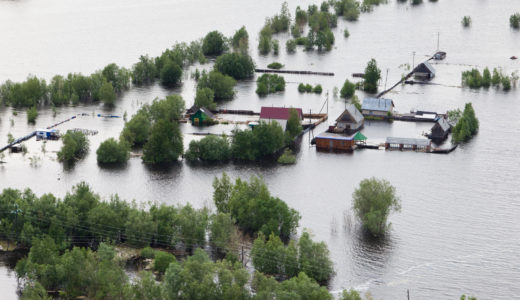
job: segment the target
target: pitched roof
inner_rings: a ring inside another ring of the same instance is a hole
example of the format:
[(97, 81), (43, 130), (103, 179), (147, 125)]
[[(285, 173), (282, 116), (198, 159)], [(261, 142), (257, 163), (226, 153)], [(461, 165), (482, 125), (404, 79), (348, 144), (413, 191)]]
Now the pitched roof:
[(348, 104), (345, 110), (336, 120), (336, 122), (349, 122), (356, 123), (361, 122), (364, 118), (363, 116), (356, 107), (352, 104)]
[(429, 73), (435, 74), (435, 70), (428, 61), (427, 61), (418, 65), (414, 70), (414, 72)]
[[(288, 120), (290, 115), (290, 112), (289, 114), (291, 108), (279, 107), (262, 107), (261, 110), (260, 115), (260, 119), (273, 119)], [(300, 118), (303, 119), (303, 115), (302, 110), (301, 108), (293, 108), (297, 111)]]
[(354, 138), (355, 141), (366, 140), (367, 140), (367, 137), (363, 135), (359, 130), (355, 135)]
[(202, 107), (198, 109), (209, 117), (209, 118), (214, 119), (217, 117), (208, 109), (204, 107)]
[(394, 103), (391, 99), (379, 98), (364, 98), (362, 106), (362, 110), (386, 111), (391, 111), (392, 107), (394, 107)]
[(451, 126), (450, 125), (447, 120), (443, 117), (439, 117), (441, 118), (438, 118), (437, 123), (433, 126), (437, 126), (441, 128), (445, 132), (450, 129)]

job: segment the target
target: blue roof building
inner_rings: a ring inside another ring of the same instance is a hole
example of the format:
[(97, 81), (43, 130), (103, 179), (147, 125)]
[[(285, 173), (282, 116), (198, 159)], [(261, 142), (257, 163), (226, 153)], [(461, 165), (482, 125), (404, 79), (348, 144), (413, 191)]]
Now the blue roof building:
[(365, 116), (386, 116), (393, 113), (394, 105), (393, 101), (391, 99), (381, 98), (376, 98), (368, 97), (363, 100), (362, 107), (362, 114)]

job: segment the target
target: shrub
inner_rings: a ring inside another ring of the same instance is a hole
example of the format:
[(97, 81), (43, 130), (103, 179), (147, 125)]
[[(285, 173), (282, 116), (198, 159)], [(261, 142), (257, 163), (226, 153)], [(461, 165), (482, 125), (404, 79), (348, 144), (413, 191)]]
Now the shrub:
[(319, 84), (315, 86), (312, 91), (313, 93), (320, 94), (322, 93), (322, 86)]
[(305, 85), (302, 83), (301, 82), (298, 86), (298, 90), (301, 94), (302, 93), (306, 92)]
[(225, 40), (223, 34), (218, 31), (213, 31), (211, 32), (210, 32), (204, 37), (202, 45), (202, 51), (204, 55), (210, 56), (214, 56), (221, 55), (226, 49)]
[(229, 142), (226, 136), (221, 136), (209, 135), (198, 141), (190, 141), (189, 149), (186, 154), (186, 158), (191, 161), (198, 159), (205, 161), (228, 161), (231, 157), (231, 151)]
[(38, 112), (35, 106), (33, 106), (27, 110), (27, 121), (30, 123), (34, 124), (38, 115)]
[(516, 13), (510, 16), (510, 26), (515, 29), (519, 29), (520, 27), (520, 13)]
[(278, 55), (279, 53), (279, 41), (275, 39), (275, 40), (272, 41), (272, 45), (273, 53), (274, 55)]
[(209, 88), (213, 90), (215, 100), (219, 100), (232, 99), (235, 93), (234, 88), (236, 81), (231, 77), (223, 74), (217, 71), (213, 70), (207, 74), (203, 73), (203, 74), (199, 80), (197, 87), (200, 88)]
[(169, 59), (161, 69), (160, 71), (160, 75), (161, 83), (166, 86), (173, 86), (179, 83), (181, 79), (182, 75), (182, 70), (180, 66), (174, 62), (170, 60)]
[(288, 41), (287, 39), (286, 46), (286, 51), (289, 53), (294, 53), (296, 50), (296, 41), (293, 39), (289, 39)]
[(129, 157), (129, 145), (125, 142), (118, 142), (113, 138), (109, 138), (100, 144), (96, 152), (97, 156), (97, 161), (100, 163), (111, 164), (118, 163), (122, 163), (127, 161)]
[(353, 207), (356, 214), (361, 221), (365, 229), (374, 236), (380, 236), (384, 234), (388, 227), (387, 220), (391, 211), (400, 211), (400, 201), (396, 194), (395, 188), (386, 180), (379, 180), (375, 178), (368, 179), (365, 179), (360, 182), (359, 188), (356, 188), (352, 195), (353, 201)]
[(469, 27), (471, 25), (472, 21), (470, 16), (464, 16), (461, 22), (464, 28), (465, 27)]
[(259, 43), (258, 47), (260, 54), (266, 55), (267, 54), (271, 51), (272, 45), (272, 32), (271, 28), (267, 25), (265, 25), (260, 32)]
[(272, 62), (274, 63), (270, 63), (267, 67), (270, 69), (276, 69), (276, 70), (280, 69), (284, 67), (285, 66), (278, 62)]
[(155, 254), (155, 250), (148, 246), (144, 248), (143, 248), (140, 253), (140, 256), (146, 259), (149, 259), (154, 258)]
[(349, 29), (344, 29), (344, 37), (347, 38), (351, 35), (350, 34), (348, 30)]
[(156, 271), (163, 273), (167, 270), (168, 267), (171, 263), (176, 261), (175, 256), (167, 252), (161, 251), (157, 251), (155, 254), (154, 262), (153, 267)]
[(251, 78), (254, 74), (255, 70), (255, 66), (252, 59), (249, 55), (245, 54), (233, 53), (227, 53), (218, 57), (215, 64), (215, 70), (216, 70), (223, 74), (228, 75), (238, 80), (242, 79)]
[(256, 126), (254, 130), (235, 130), (233, 134), (231, 145), (232, 157), (238, 160), (255, 160), (265, 156), (271, 155), (284, 146), (285, 140), (284, 130), (281, 127), (277, 122), (273, 122), (267, 123), (261, 122), (260, 125)]
[(295, 164), (296, 162), (296, 157), (291, 150), (287, 148), (288, 149), (285, 149), (283, 154), (277, 159), (278, 163), (283, 164)]
[(88, 152), (89, 148), (89, 142), (85, 134), (81, 132), (69, 131), (62, 137), (63, 144), (62, 148), (57, 154), (59, 161), (70, 162), (81, 158)]
[(342, 98), (346, 98), (346, 99), (350, 98), (354, 95), (356, 87), (355, 84), (346, 79), (343, 86), (340, 91), (340, 97)]
[(479, 122), (475, 115), (475, 112), (473, 108), (471, 103), (466, 103), (465, 108), (461, 116), (452, 130), (452, 139), (454, 143), (458, 143), (467, 141), (474, 135), (478, 132)]

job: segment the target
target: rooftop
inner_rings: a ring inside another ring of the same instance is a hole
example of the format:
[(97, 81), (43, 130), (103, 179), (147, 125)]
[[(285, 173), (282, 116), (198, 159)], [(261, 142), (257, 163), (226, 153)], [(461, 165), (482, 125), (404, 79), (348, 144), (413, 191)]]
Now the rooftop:
[(348, 104), (345, 110), (336, 120), (336, 122), (352, 122), (356, 123), (361, 122), (364, 118), (363, 116), (356, 107), (352, 104)]
[[(271, 119), (288, 120), (290, 115), (289, 113), (291, 108), (281, 107), (262, 107), (261, 110), (260, 115), (260, 119)], [(303, 115), (302, 110), (301, 108), (292, 108), (295, 109), (298, 113), (300, 118), (303, 119)]]
[(384, 111), (391, 111), (394, 106), (393, 102), (391, 99), (379, 98), (370, 98), (364, 98), (362, 106), (362, 110)]
[(430, 140), (426, 139), (412, 138), (407, 138), (391, 137), (387, 137), (386, 139), (386, 143), (391, 144), (395, 144), (412, 145), (423, 146), (425, 147), (430, 145), (431, 144)]
[(351, 141), (354, 139), (354, 135), (348, 136), (341, 135), (328, 132), (322, 132), (316, 136), (316, 139), (327, 139), (338, 140)]

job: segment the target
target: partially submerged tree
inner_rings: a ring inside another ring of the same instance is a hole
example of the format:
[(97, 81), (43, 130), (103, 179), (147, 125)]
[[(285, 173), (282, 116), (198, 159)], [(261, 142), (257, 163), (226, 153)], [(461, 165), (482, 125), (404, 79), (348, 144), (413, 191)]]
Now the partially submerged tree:
[(368, 63), (365, 69), (365, 73), (363, 85), (363, 89), (365, 92), (372, 93), (376, 93), (378, 89), (378, 83), (381, 78), (381, 70), (377, 67), (377, 63), (375, 59), (371, 59)]

